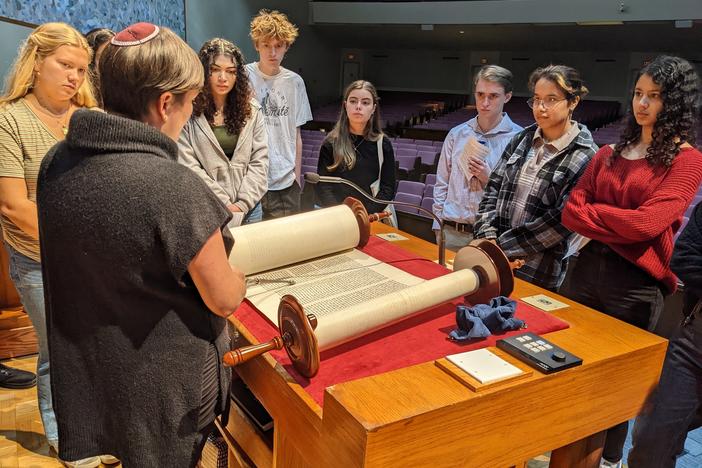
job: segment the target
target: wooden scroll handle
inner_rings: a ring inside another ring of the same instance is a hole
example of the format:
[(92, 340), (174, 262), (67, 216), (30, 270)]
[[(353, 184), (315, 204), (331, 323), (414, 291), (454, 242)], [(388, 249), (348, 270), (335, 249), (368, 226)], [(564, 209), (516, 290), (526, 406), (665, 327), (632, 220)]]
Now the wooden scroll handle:
[(223, 360), (224, 365), (228, 367), (233, 367), (248, 361), (253, 358), (270, 351), (282, 349), (284, 345), (284, 338), (277, 336), (267, 343), (262, 343), (255, 345), (248, 346), (236, 349), (228, 352), (224, 355)]
[(352, 211), (358, 224), (359, 232), (359, 242), (357, 246), (359, 248), (365, 247), (370, 237), (370, 223), (369, 216), (363, 204), (358, 200), (352, 197), (346, 197), (343, 204), (347, 205)]
[(472, 304), (488, 303), (491, 299), (497, 296), (509, 296), (514, 289), (513, 266), (503, 252), (496, 244), (485, 239), (472, 240), (469, 245), (459, 250), (454, 259), (454, 270), (471, 269), (479, 276), (479, 286), (477, 290), (466, 296), (466, 300)]
[(369, 214), (368, 217), (369, 222), (374, 222), (379, 221), (383, 219), (388, 218), (392, 215), (392, 214), (386, 211), (380, 211), (382, 212), (371, 214)]
[(320, 359), (318, 345), (314, 330), (317, 325), (317, 319), (313, 314), (307, 315), (297, 300), (292, 295), (285, 295), (281, 300), (278, 310), (278, 320), (281, 336), (277, 336), (268, 342), (244, 347), (227, 352), (223, 358), (224, 365), (229, 367), (238, 365), (272, 350), (285, 349), (295, 369), (306, 377), (311, 378), (318, 372)]

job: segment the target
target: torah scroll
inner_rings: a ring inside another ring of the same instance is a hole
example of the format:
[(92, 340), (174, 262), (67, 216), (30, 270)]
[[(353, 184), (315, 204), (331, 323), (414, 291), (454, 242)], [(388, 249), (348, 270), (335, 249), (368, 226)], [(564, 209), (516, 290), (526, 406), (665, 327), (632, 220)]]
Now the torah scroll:
[(293, 295), (303, 307), (306, 314), (314, 314), (317, 320), (316, 336), (320, 350), (327, 349), (402, 320), (424, 310), (478, 290), (480, 279), (477, 273), (469, 268), (427, 281), (409, 274), (353, 249), (359, 242), (359, 228), (352, 211), (345, 204), (307, 213), (231, 229), (236, 243), (229, 262), (242, 269), (249, 275), (247, 297), (273, 324), (277, 324), (278, 303), (284, 295)]

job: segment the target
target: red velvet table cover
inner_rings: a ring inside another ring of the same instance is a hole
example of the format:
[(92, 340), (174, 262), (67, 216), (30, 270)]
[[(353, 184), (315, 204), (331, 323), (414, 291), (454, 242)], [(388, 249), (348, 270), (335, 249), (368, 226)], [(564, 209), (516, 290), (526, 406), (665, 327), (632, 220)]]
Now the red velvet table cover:
[[(390, 371), (441, 358), (448, 355), (491, 346), (499, 339), (528, 331), (539, 335), (567, 328), (568, 323), (518, 300), (516, 316), (527, 323), (527, 330), (518, 330), (482, 339), (463, 342), (454, 342), (447, 339), (448, 333), (456, 328), (455, 312), (456, 306), (463, 303), (463, 298), (457, 298), (452, 301), (427, 310), (401, 322), (376, 331), (321, 353), (321, 362), (318, 374), (311, 379), (304, 378), (293, 368), (285, 350), (274, 351), (270, 353), (321, 407), (323, 401), (324, 389), (332, 385)], [(431, 261), (414, 255), (388, 242), (373, 236), (362, 251), (371, 256), (423, 279), (430, 279), (449, 273), (447, 269)], [(278, 330), (246, 300), (234, 314), (259, 342), (266, 342), (278, 334)]]

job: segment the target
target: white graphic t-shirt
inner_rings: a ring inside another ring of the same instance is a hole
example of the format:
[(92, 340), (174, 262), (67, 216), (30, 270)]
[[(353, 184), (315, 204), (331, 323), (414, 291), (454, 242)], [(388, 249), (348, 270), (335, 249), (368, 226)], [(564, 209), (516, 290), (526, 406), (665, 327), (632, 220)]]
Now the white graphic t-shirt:
[(268, 133), (268, 151), (269, 157), (268, 190), (280, 190), (290, 187), (295, 180), (295, 168), (296, 136), (297, 128), (313, 119), (303, 79), (296, 73), (282, 67), (277, 75), (273, 76), (266, 75), (259, 70), (258, 63), (254, 62), (245, 66), (250, 81), (256, 97), (262, 107)]

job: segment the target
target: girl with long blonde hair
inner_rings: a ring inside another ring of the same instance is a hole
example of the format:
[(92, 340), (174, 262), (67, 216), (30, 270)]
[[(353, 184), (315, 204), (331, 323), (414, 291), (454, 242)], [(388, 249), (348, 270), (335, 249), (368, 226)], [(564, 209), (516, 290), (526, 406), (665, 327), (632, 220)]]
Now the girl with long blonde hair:
[[(9, 254), (10, 275), (36, 331), (39, 344), (39, 354), (37, 365), (39, 407), (48, 444), (58, 452), (58, 429), (53, 409), (49, 371), (49, 352), (46, 327), (43, 285), (40, 257), (36, 194), (37, 181), (40, 165), (49, 149), (64, 138), (68, 130), (71, 117), (78, 108), (97, 106), (87, 71), (93, 53), (85, 39), (77, 30), (64, 23), (46, 23), (36, 28), (25, 41), (7, 78), (5, 90), (0, 97), (0, 221), (3, 237)], [(84, 467), (99, 466), (99, 456), (80, 461)]]

